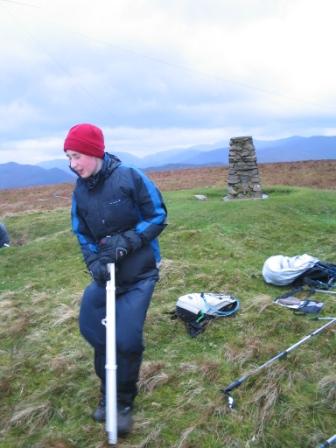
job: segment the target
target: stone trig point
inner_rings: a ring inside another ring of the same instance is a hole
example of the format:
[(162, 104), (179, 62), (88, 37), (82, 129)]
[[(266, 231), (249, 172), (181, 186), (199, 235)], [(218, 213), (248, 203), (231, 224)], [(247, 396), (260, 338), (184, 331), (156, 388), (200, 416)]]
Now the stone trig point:
[(228, 186), (228, 193), (224, 200), (238, 199), (261, 199), (267, 197), (262, 192), (255, 150), (252, 137), (248, 136), (236, 137), (230, 139), (229, 161)]

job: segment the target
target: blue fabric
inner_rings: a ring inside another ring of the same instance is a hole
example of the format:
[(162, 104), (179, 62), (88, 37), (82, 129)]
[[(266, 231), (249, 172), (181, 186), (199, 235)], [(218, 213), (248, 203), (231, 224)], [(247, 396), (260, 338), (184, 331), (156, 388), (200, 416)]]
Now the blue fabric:
[(0, 224), (0, 248), (4, 246), (5, 244), (8, 245), (10, 244), (10, 240), (8, 232), (6, 227), (5, 224), (1, 223)]
[(98, 252), (98, 249), (97, 244), (93, 243), (89, 238), (79, 231), (80, 222), (76, 211), (77, 205), (75, 196), (73, 194), (72, 200), (71, 215), (72, 229), (75, 234), (76, 234), (81, 247), (85, 254), (96, 253)]
[[(116, 334), (117, 356), (117, 385), (118, 401), (131, 405), (137, 393), (137, 384), (144, 349), (143, 330), (147, 312), (157, 279), (157, 277), (150, 277), (136, 283), (125, 292), (116, 295)], [(101, 323), (106, 314), (106, 289), (93, 281), (84, 291), (80, 310), (79, 321), (80, 330), (82, 334), (95, 350), (95, 367), (96, 373), (102, 382), (102, 390), (104, 393), (105, 379), (105, 341), (106, 335), (105, 326)]]

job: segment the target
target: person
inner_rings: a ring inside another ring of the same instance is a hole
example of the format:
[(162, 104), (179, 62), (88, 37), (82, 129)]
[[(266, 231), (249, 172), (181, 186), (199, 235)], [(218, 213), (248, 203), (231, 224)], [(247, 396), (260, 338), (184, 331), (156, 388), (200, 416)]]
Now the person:
[(124, 165), (116, 156), (105, 151), (104, 136), (102, 130), (93, 124), (84, 123), (73, 126), (69, 131), (64, 142), (64, 150), (69, 160), (70, 167), (78, 176), (73, 193), (71, 217), (73, 231), (76, 235), (87, 267), (92, 277), (92, 281), (85, 289), (82, 298), (79, 316), (79, 325), (81, 333), (94, 349), (94, 369), (100, 381), (101, 397), (97, 408), (92, 415), (95, 420), (101, 422), (105, 421), (105, 362), (106, 356), (105, 327), (102, 323), (106, 313), (106, 282), (109, 278), (107, 263), (116, 263), (116, 327), (117, 391), (117, 419), (118, 435), (125, 435), (131, 431), (133, 423), (133, 404), (138, 391), (137, 386), (144, 348), (143, 330), (147, 312), (156, 283), (159, 277), (160, 250), (157, 238), (166, 226), (167, 210), (160, 192), (153, 182), (138, 169)]
[(5, 224), (1, 223), (0, 224), (0, 248), (6, 247), (10, 247), (10, 240), (8, 232), (6, 227)]

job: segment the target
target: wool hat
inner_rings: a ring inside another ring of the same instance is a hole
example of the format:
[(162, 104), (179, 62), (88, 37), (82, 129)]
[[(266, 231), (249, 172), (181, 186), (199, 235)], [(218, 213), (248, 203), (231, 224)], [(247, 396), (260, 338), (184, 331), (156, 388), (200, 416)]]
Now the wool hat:
[(69, 131), (64, 142), (64, 151), (69, 150), (75, 151), (83, 154), (104, 159), (104, 150), (105, 146), (104, 141), (104, 136), (102, 130), (94, 125), (85, 123), (73, 126)]

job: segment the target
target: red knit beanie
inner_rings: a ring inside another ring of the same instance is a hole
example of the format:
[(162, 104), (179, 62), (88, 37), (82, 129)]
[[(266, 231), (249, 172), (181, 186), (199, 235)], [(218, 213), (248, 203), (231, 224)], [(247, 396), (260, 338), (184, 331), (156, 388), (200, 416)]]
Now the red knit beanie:
[(104, 141), (104, 137), (101, 129), (91, 124), (79, 124), (74, 126), (70, 129), (64, 142), (64, 151), (70, 150), (91, 156), (100, 158), (104, 159), (104, 150), (105, 146)]

